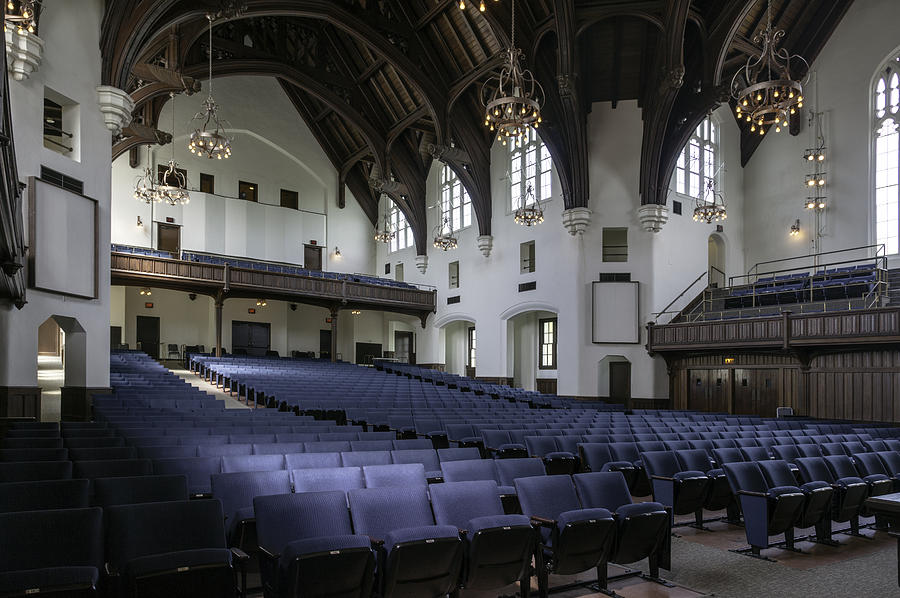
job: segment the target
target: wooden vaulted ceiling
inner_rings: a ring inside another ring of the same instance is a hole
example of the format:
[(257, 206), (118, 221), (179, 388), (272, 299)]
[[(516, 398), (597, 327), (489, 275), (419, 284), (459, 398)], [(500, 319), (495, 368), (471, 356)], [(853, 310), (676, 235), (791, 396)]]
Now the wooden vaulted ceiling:
[[(135, 115), (139, 124), (114, 142), (114, 156), (143, 143), (157, 143), (162, 135), (150, 133), (173, 85), (138, 79), (132, 69), (142, 63), (161, 65), (192, 78), (205, 79), (207, 58), (206, 13), (219, 15), (214, 27), (214, 76), (264, 75), (276, 78), (369, 218), (376, 222), (378, 197), (384, 191), (398, 204), (411, 224), (419, 253), (426, 252), (425, 180), (434, 158), (447, 163), (456, 171), (472, 198), (480, 234), (491, 234), (490, 147), (494, 137), (482, 126), (481, 87), (509, 40), (511, 0), (487, 0), (487, 11), (481, 14), (472, 0), (460, 11), (457, 0), (119, 0), (107, 3), (101, 39), (104, 83), (128, 90), (136, 101)], [(587, 116), (592, 102), (638, 100), (644, 119), (640, 191), (642, 204), (664, 203), (676, 156), (696, 125), (718, 104), (729, 101), (730, 78), (755, 48), (751, 40), (766, 21), (766, 0), (518, 0), (516, 41), (546, 92), (542, 138), (553, 154), (566, 209), (588, 205)], [(852, 0), (771, 0), (775, 25), (788, 31), (783, 45), (812, 62), (849, 6)], [(742, 138), (742, 161), (748, 160), (761, 139), (749, 133)], [(338, 202), (345, 201), (342, 183)]]

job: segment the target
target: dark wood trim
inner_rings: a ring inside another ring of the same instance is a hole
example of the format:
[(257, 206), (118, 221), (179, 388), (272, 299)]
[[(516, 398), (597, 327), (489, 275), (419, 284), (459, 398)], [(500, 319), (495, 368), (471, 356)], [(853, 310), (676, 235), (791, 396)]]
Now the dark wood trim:
[(92, 405), (94, 395), (101, 394), (107, 394), (112, 392), (112, 388), (94, 387), (85, 387), (65, 386), (61, 388), (61, 398), (60, 413), (62, 421), (91, 421), (93, 417)]
[(0, 386), (0, 417), (5, 418), (32, 418), (40, 422), (41, 414), (41, 387), (12, 386)]

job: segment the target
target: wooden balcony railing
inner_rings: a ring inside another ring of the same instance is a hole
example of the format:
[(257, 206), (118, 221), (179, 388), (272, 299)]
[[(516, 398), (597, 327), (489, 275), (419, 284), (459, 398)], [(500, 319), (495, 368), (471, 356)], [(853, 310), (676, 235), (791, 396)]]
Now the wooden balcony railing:
[(385, 286), (351, 281), (270, 272), (154, 257), (111, 252), (111, 284), (142, 285), (215, 295), (223, 290), (226, 297), (260, 297), (318, 304), (338, 304), (344, 307), (364, 307), (419, 314), (434, 312), (436, 305), (436, 293), (431, 290)]
[(888, 307), (853, 311), (839, 311), (815, 314), (796, 314), (784, 313), (778, 316), (704, 322), (684, 323), (661, 325), (648, 324), (648, 338), (647, 349), (652, 353), (707, 350), (780, 349), (838, 345), (862, 345), (900, 343), (900, 308)]

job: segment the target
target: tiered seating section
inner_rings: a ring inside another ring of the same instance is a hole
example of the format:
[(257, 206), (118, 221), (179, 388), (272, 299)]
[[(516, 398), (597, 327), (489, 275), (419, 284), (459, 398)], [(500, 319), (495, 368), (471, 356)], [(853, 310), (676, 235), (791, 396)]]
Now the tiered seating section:
[(812, 273), (807, 271), (768, 275), (758, 278), (754, 283), (709, 291), (710, 295), (700, 314), (703, 320), (725, 320), (746, 317), (777, 315), (787, 305), (799, 313), (818, 313), (826, 311), (869, 308), (874, 306), (874, 294), (883, 294), (887, 289), (887, 272), (874, 263), (865, 263), (818, 270)]
[[(685, 412), (647, 411), (631, 414), (575, 408), (537, 409), (523, 401), (496, 400), (482, 394), (477, 409), (451, 408), (457, 421), (439, 427), (421, 417), (394, 420), (360, 410), (356, 424), (338, 425), (324, 409), (313, 416), (266, 408), (226, 410), (210, 406), (202, 393), (187, 389), (139, 353), (114, 353), (114, 393), (96, 401), (94, 423), (13, 423), (0, 442), (0, 543), (19, 548), (0, 554), (0, 592), (44, 593), (61, 588), (70, 595), (92, 595), (104, 585), (112, 595), (175, 595), (171, 588), (190, 588), (191, 596), (226, 596), (247, 590), (243, 567), (252, 557), (259, 560), (265, 596), (336, 595), (446, 595), (460, 588), (491, 590), (537, 577), (540, 597), (549, 593), (549, 573), (571, 574), (596, 569), (600, 588), (608, 588), (605, 562), (628, 564), (648, 559), (650, 576), (669, 568), (672, 517), (702, 526), (704, 513), (725, 511), (731, 521), (743, 520), (751, 554), (804, 539), (832, 545), (832, 524), (849, 524), (849, 533), (858, 532), (866, 498), (895, 490), (900, 476), (899, 429), (802, 419), (778, 420)], [(318, 363), (293, 382), (300, 391), (345, 379), (347, 364), (328, 367)], [(438, 395), (424, 402), (433, 406), (446, 400)], [(382, 378), (412, 381), (378, 372)], [(632, 501), (652, 493), (653, 501)]]
[(242, 356), (215, 356), (194, 354), (188, 356), (190, 368), (203, 378), (251, 402), (311, 413), (328, 412), (333, 418), (387, 425), (406, 417), (408, 427), (415, 427), (414, 418), (431, 420), (427, 425), (437, 426), (426, 431), (441, 430), (445, 422), (465, 421), (479, 413), (487, 419), (501, 414), (505, 417), (514, 416), (516, 412), (533, 408), (565, 408), (587, 410), (621, 410), (621, 406), (606, 404), (602, 402), (581, 402), (503, 385), (485, 383), (469, 378), (404, 364), (378, 361), (374, 369), (341, 362), (334, 364), (326, 360), (275, 358), (249, 358)]
[(145, 256), (169, 259), (175, 259), (175, 256), (171, 252), (158, 250), (147, 248), (132, 246), (117, 244), (112, 244), (111, 249), (112, 252), (129, 254), (141, 256)]

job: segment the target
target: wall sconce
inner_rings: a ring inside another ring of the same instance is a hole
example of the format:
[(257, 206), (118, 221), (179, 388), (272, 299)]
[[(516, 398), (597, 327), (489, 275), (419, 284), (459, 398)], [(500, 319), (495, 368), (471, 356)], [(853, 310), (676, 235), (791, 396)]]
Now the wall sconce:
[(335, 259), (341, 259), (342, 257), (342, 255), (340, 250), (336, 245), (333, 255)]
[(145, 296), (151, 296), (152, 292), (150, 288), (141, 288), (140, 291), (140, 295)]
[(351, 311), (352, 316), (353, 315), (359, 315), (361, 314), (361, 310), (355, 309)]
[(799, 235), (800, 233), (800, 223), (799, 219), (797, 219), (794, 224), (791, 225), (790, 230), (790, 236), (795, 237)]
[(259, 307), (265, 307), (267, 304), (265, 299), (263, 297), (262, 299), (258, 299), (256, 305)]
[(138, 215), (137, 218), (136, 224), (137, 228), (143, 228), (143, 222), (140, 215)]

